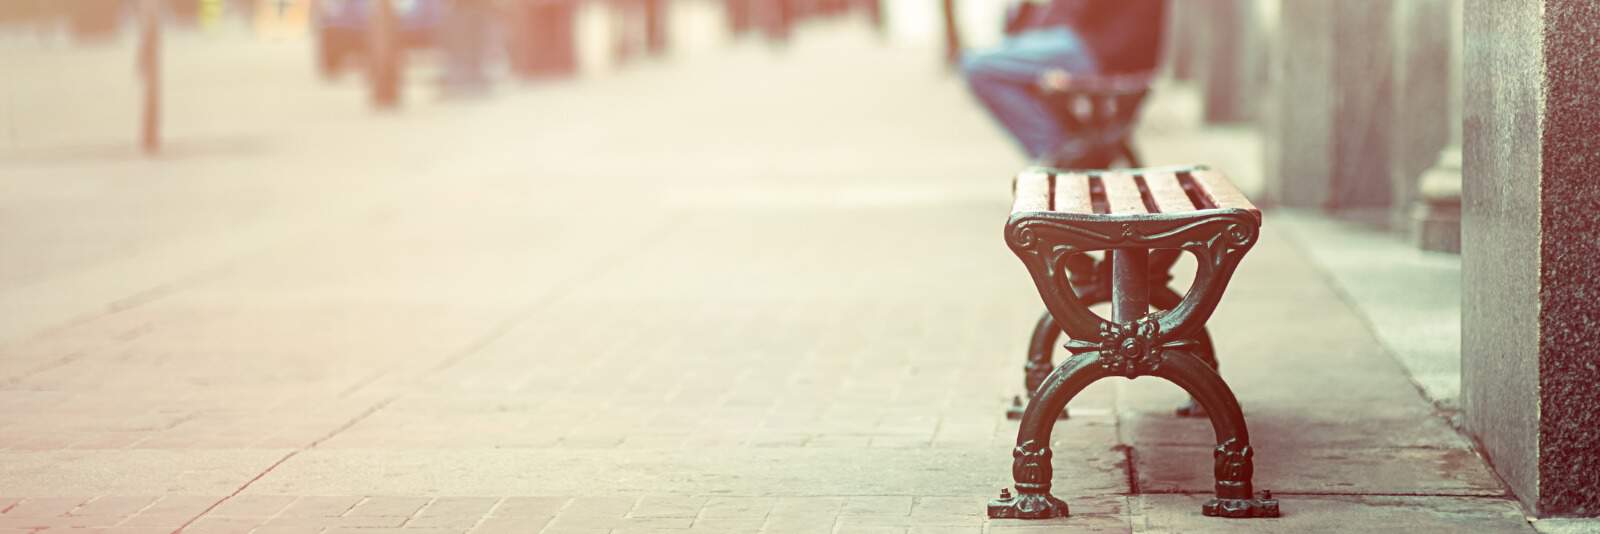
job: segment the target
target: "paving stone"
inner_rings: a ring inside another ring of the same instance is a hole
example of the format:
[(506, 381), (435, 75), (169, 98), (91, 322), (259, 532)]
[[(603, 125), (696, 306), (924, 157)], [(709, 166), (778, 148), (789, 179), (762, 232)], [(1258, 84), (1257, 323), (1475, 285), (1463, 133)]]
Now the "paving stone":
[[(1387, 417), (1370, 413), (1355, 413), (1345, 410), (1328, 410), (1312, 413), (1264, 407), (1252, 409), (1245, 415), (1255, 449), (1306, 448), (1444, 448), (1470, 450), (1472, 445), (1441, 419), (1416, 413)], [(1215, 445), (1215, 440), (1210, 421), (1204, 418), (1177, 417), (1169, 411), (1150, 413), (1123, 413), (1121, 419), (1125, 440), (1137, 447), (1160, 445)]]
[(1533, 530), (1514, 501), (1502, 498), (1458, 497), (1327, 496), (1279, 495), (1283, 516), (1279, 518), (1267, 519), (1234, 520), (1205, 517), (1198, 512), (1206, 497), (1199, 495), (1145, 495), (1135, 498), (1138, 509), (1133, 523), (1135, 532), (1174, 532), (1226, 530), (1230, 532), (1334, 532), (1349, 531), (1353, 521), (1359, 521), (1363, 532), (1405, 533), (1410, 532), (1493, 533), (1532, 533)]
[(402, 497), (384, 496), (382, 497), (370, 497), (357, 504), (344, 515), (351, 517), (403, 517), (408, 518), (416, 514), (421, 508), (429, 503), (432, 499), (424, 497)]
[(199, 518), (182, 531), (188, 533), (219, 534), (247, 534), (263, 524), (267, 520), (264, 518), (208, 516)]
[(705, 519), (764, 519), (768, 514), (777, 500), (773, 498), (751, 497), (720, 497), (709, 500), (701, 510), (699, 517)]
[(266, 520), (262, 525), (282, 527), (332, 527), (355, 528), (394, 528), (401, 527), (407, 518), (395, 516), (355, 516), (333, 517), (292, 517), (280, 516)]
[[(666, 451), (543, 451), (459, 450), (342, 452), (338, 451), (308, 451), (255, 483), (251, 490), (266, 494), (300, 493), (329, 495), (359, 493), (364, 478), (387, 472), (386, 485), (391, 491), (480, 496), (539, 493), (552, 494), (647, 492), (666, 486), (687, 494), (717, 491), (745, 495), (882, 495), (906, 492), (906, 488), (926, 488), (928, 493), (948, 495), (989, 494), (1009, 481), (1010, 447), (1004, 449), (954, 451), (939, 449), (807, 449), (806, 463), (794, 463), (788, 449), (721, 449), (715, 453)], [(1056, 456), (1057, 485), (1070, 492), (1125, 491), (1125, 477), (1120, 477), (1122, 457), (1109, 443)], [(594, 480), (610, 480), (608, 485), (596, 486)]]
[(1544, 518), (1532, 522), (1535, 531), (1541, 534), (1585, 534), (1600, 531), (1600, 519), (1590, 518)]
[(199, 515), (214, 504), (223, 500), (223, 496), (211, 497), (177, 495), (167, 495), (125, 520), (120, 526), (133, 527), (154, 527), (169, 526), (174, 529)]
[(472, 527), (489, 514), (501, 499), (484, 497), (441, 497), (434, 500), (404, 524), (408, 528), (455, 527)]
[(981, 526), (976, 527), (936, 526), (914, 526), (908, 530), (908, 534), (980, 534), (984, 532), (984, 528)]
[(702, 518), (695, 521), (691, 530), (702, 532), (734, 533), (759, 531), (766, 522), (762, 519), (728, 518)]
[(208, 494), (229, 494), (242, 483), (283, 457), (289, 451), (275, 450), (224, 450), (178, 451), (137, 449), (125, 451), (0, 451), (0, 494), (19, 495), (60, 495), (81, 492), (89, 488), (106, 495)]
[(263, 518), (275, 516), (295, 502), (299, 498), (288, 495), (236, 495), (222, 501), (208, 513), (206, 517), (235, 517), (250, 518), (259, 517)]
[(534, 532), (538, 532), (545, 528), (551, 518), (547, 517), (490, 517), (482, 521), (469, 532), (473, 534), (508, 534)]
[(909, 516), (915, 499), (909, 496), (859, 496), (849, 498), (845, 503), (841, 511), (841, 516), (879, 515), (888, 516)]
[(305, 496), (296, 498), (285, 508), (278, 513), (278, 517), (337, 517), (345, 515), (365, 500), (360, 497)]
[(24, 498), (8, 506), (3, 514), (8, 517), (36, 518), (64, 516), (77, 509), (85, 503), (90, 501), (93, 497), (43, 497), (39, 498)]
[[(1255, 452), (1255, 488), (1287, 493), (1457, 495), (1472, 496), (1493, 496), (1505, 494), (1503, 488), (1476, 454), (1469, 450), (1452, 449), (1347, 449), (1286, 448), (1275, 450), (1260, 449)], [(1214, 484), (1212, 447), (1152, 446), (1135, 451), (1140, 490), (1144, 492), (1210, 492)]]
[(491, 517), (502, 518), (543, 517), (553, 517), (570, 502), (570, 498), (562, 497), (510, 497), (501, 500), (491, 513)]
[(628, 517), (635, 518), (686, 517), (692, 518), (698, 516), (702, 507), (706, 505), (710, 498), (704, 497), (670, 496), (645, 496), (639, 500), (632, 510), (628, 513)]
[(1042, 534), (1068, 531), (1073, 532), (1122, 533), (1131, 532), (1131, 526), (1128, 519), (1123, 517), (1100, 515), (1075, 515), (1070, 517), (1045, 520), (996, 520), (990, 522), (987, 532), (994, 534)]
[(253, 530), (250, 534), (320, 534), (326, 530), (326, 527), (318, 525), (312, 526), (286, 526), (264, 525)]
[(121, 519), (135, 514), (155, 503), (158, 498), (150, 496), (130, 497), (108, 496), (102, 496), (89, 501), (71, 511), (69, 515), (84, 517), (100, 517)]

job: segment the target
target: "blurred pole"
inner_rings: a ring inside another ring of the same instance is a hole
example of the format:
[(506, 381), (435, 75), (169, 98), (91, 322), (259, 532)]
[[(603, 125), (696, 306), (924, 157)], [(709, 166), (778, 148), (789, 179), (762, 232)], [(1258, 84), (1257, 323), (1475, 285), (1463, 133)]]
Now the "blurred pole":
[(451, 96), (479, 95), (487, 91), (489, 85), (484, 66), (484, 58), (488, 44), (488, 29), (491, 6), (487, 0), (454, 0), (447, 8), (442, 35), (446, 62), (444, 81), (445, 94)]
[(945, 60), (947, 64), (953, 66), (959, 63), (962, 48), (957, 21), (957, 14), (955, 10), (955, 0), (942, 0), (943, 10), (946, 49)]
[(617, 63), (621, 64), (630, 60), (643, 45), (640, 41), (643, 33), (642, 13), (644, 0), (612, 0), (605, 3), (608, 7), (608, 18), (612, 28), (612, 53)]
[(144, 152), (153, 155), (160, 151), (161, 79), (160, 50), (161, 46), (160, 19), (161, 6), (159, 0), (141, 0), (139, 15), (141, 35), (137, 58), (138, 70), (143, 82), (144, 96), (141, 130), (141, 145)]
[(401, 66), (402, 56), (400, 48), (397, 17), (392, 0), (374, 0), (372, 24), (370, 35), (371, 45), (369, 57), (373, 104), (380, 109), (390, 109), (398, 106), (400, 98)]
[(515, 0), (509, 7), (510, 58), (515, 72), (524, 79), (531, 79), (547, 76), (568, 76), (578, 73), (578, 61), (575, 24), (579, 0)]
[(727, 20), (732, 34), (736, 36), (742, 35), (748, 31), (752, 25), (752, 11), (751, 0), (725, 0), (725, 8)]
[(645, 33), (646, 47), (650, 54), (657, 55), (664, 53), (668, 45), (668, 25), (666, 0), (644, 0)]
[(883, 13), (882, 0), (860, 0), (864, 5), (871, 23), (876, 31), (881, 35), (885, 33), (886, 28)]
[(795, 11), (794, 0), (768, 0), (769, 13), (767, 13), (769, 38), (777, 42), (787, 43), (791, 36), (795, 23)]

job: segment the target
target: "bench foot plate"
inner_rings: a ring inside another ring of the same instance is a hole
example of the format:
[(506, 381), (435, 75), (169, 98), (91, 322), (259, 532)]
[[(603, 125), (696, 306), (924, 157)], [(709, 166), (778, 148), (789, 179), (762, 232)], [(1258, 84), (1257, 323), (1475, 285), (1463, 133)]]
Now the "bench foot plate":
[(1229, 499), (1213, 498), (1207, 501), (1202, 507), (1202, 513), (1206, 516), (1234, 518), (1271, 518), (1280, 516), (1279, 503), (1277, 499), (1271, 497), (1270, 493), (1264, 493), (1248, 499)]
[(1020, 493), (1013, 497), (1009, 490), (1002, 490), (999, 498), (990, 501), (988, 505), (988, 517), (995, 519), (1045, 519), (1057, 517), (1067, 517), (1069, 513), (1068, 505), (1063, 501), (1047, 493)]

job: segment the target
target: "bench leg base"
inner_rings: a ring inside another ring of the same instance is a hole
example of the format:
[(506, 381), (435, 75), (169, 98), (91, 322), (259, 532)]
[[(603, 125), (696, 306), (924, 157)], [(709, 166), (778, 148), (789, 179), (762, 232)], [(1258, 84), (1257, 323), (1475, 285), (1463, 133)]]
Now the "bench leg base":
[(1270, 493), (1260, 493), (1255, 498), (1243, 499), (1228, 499), (1214, 498), (1207, 501), (1202, 507), (1202, 513), (1206, 516), (1234, 518), (1272, 518), (1280, 516), (1279, 503), (1277, 499), (1271, 497)]
[(1044, 519), (1069, 516), (1069, 508), (1065, 502), (1047, 493), (1020, 493), (1013, 497), (1009, 490), (1002, 490), (999, 498), (990, 501), (988, 505), (988, 517), (994, 519)]

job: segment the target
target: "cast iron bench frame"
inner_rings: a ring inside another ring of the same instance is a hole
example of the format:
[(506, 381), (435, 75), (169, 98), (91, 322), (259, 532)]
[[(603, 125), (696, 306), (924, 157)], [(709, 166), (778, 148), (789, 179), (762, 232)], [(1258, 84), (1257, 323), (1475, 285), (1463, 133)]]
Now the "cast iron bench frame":
[[(988, 505), (989, 517), (1037, 519), (1069, 515), (1066, 503), (1052, 495), (1051, 433), (1059, 413), (1079, 391), (1103, 377), (1162, 377), (1187, 391), (1209, 414), (1218, 444), (1214, 451), (1215, 496), (1202, 506), (1204, 515), (1231, 517), (1276, 517), (1279, 503), (1268, 494), (1256, 496), (1253, 490), (1253, 453), (1241, 408), (1225, 381), (1197, 351), (1200, 335), (1241, 258), (1258, 241), (1261, 213), (1225, 176), (1202, 166), (1177, 168), (1081, 171), (1032, 168), (1017, 176), (1014, 205), (1006, 227), (1006, 242), (1026, 266), (1053, 321), (1072, 339), (1065, 346), (1074, 355), (1042, 380), (1024, 410), (1013, 455), (1014, 496), (1005, 491)], [(1193, 254), (1197, 261), (1196, 278), (1187, 293), (1171, 308), (1150, 313), (1152, 257), (1184, 253)], [(1112, 315), (1110, 322), (1091, 311), (1073, 283), (1071, 264), (1090, 251), (1105, 251), (1109, 262)]]

